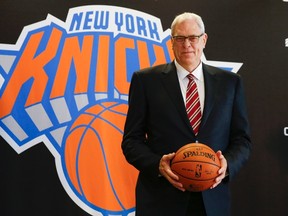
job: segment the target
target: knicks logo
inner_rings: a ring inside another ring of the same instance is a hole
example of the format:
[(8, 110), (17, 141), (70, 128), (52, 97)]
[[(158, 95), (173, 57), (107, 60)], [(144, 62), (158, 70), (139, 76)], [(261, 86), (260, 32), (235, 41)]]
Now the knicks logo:
[[(128, 93), (130, 81), (133, 72), (138, 69), (168, 62), (173, 59), (169, 29), (163, 32), (161, 23), (158, 18), (142, 12), (114, 6), (104, 6), (99, 5), (78, 7), (70, 9), (65, 23), (50, 15), (43, 21), (25, 27), (15, 45), (0, 44), (0, 134), (15, 151), (19, 154), (37, 144), (44, 143), (53, 155), (59, 178), (63, 186), (70, 197), (77, 205), (91, 215), (134, 215), (135, 207), (134, 190), (138, 173), (133, 167), (126, 162), (121, 150), (121, 144), (127, 109)], [(240, 68), (239, 63), (229, 63), (209, 62), (217, 66), (223, 67), (235, 72)], [(206, 61), (204, 55), (202, 60)]]
[(121, 146), (124, 124), (126, 118), (129, 83), (133, 72), (139, 69), (171, 61), (170, 30), (163, 32), (160, 20), (148, 14), (125, 8), (110, 6), (85, 6), (70, 9), (65, 23), (49, 15), (44, 21), (25, 27), (16, 45), (0, 45), (0, 134), (19, 154), (36, 144), (44, 143), (55, 157), (55, 162), (60, 181), (71, 198), (76, 203), (84, 210), (92, 215), (133, 215), (135, 210), (134, 193), (138, 171), (127, 163), (122, 153)]

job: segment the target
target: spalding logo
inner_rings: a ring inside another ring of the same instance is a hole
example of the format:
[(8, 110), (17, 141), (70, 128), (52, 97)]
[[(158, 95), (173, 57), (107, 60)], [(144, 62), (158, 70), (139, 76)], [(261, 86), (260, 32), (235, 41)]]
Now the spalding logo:
[[(170, 62), (173, 58), (170, 41), (170, 29), (163, 32), (160, 19), (142, 12), (121, 7), (97, 5), (93, 6), (84, 6), (70, 9), (65, 23), (50, 15), (43, 21), (25, 27), (15, 45), (0, 44), (0, 134), (15, 150), (19, 154), (37, 144), (44, 143), (55, 158), (55, 162), (60, 181), (70, 197), (80, 207), (91, 215), (134, 215), (135, 211), (134, 189), (138, 172), (126, 162), (121, 150), (121, 142), (127, 109), (128, 91), (131, 76), (135, 70), (163, 63)], [(237, 71), (241, 66), (237, 63), (227, 64), (223, 66)]]

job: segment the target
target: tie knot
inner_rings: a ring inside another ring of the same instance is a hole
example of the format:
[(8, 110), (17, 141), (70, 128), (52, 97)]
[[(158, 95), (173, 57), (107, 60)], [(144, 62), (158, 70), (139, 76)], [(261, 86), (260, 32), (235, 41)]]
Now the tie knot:
[(192, 82), (193, 83), (195, 76), (191, 73), (190, 72), (187, 76), (188, 80), (189, 78), (189, 83)]
[(194, 77), (192, 73), (189, 73), (187, 76), (187, 77), (190, 81), (194, 79)]

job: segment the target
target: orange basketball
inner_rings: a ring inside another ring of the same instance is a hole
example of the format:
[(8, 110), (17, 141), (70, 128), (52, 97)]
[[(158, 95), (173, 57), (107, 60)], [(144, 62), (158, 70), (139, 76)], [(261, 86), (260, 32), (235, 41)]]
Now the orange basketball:
[(124, 211), (135, 207), (134, 192), (138, 171), (127, 162), (121, 150), (121, 144), (126, 113), (128, 108), (127, 104), (112, 102), (104, 102), (90, 107), (80, 114), (66, 133), (65, 149), (64, 164), (66, 168), (69, 181), (78, 197), (88, 201), (90, 205), (107, 211), (116, 212)]
[(216, 154), (211, 148), (204, 144), (198, 143), (191, 143), (182, 147), (176, 152), (175, 156), (171, 162), (171, 168), (174, 173), (179, 177), (179, 181), (183, 184), (183, 186), (186, 190), (195, 192), (202, 191), (210, 188), (214, 183), (215, 179), (218, 175), (218, 171), (220, 168), (220, 160)]

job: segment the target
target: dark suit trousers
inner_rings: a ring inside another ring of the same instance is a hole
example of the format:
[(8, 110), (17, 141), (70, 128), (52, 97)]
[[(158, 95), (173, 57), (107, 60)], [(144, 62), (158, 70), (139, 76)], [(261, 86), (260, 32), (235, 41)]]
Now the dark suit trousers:
[(203, 202), (202, 193), (200, 192), (191, 192), (190, 197), (189, 204), (187, 209), (186, 216), (206, 216), (206, 214), (205, 207)]

